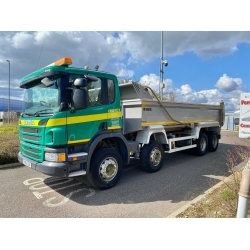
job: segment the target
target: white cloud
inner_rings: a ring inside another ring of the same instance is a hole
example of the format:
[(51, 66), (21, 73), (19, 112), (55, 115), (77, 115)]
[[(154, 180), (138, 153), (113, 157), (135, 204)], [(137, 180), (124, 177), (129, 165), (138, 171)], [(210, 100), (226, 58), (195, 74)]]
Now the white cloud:
[(160, 91), (159, 90), (159, 81), (160, 77), (155, 74), (148, 74), (150, 75), (145, 75), (140, 78), (139, 83), (143, 85), (149, 86), (156, 92)]
[[(20, 84), (19, 86), (19, 80), (17, 79), (11, 79), (10, 83), (10, 87), (11, 89), (15, 89), (19, 88)], [(9, 80), (0, 80), (0, 87), (7, 88), (9, 88)]]
[[(199, 103), (206, 104), (211, 104), (218, 105), (223, 100), (225, 104), (226, 111), (234, 111), (239, 109), (240, 99), (241, 90), (236, 90), (226, 94), (222, 92), (218, 89), (212, 89), (197, 91), (193, 90), (191, 86), (188, 84), (183, 85), (179, 88), (174, 88), (174, 82), (170, 79), (163, 79), (166, 87), (164, 90), (164, 97), (169, 93), (173, 93), (176, 99), (175, 100), (179, 102)], [(139, 80), (140, 84), (149, 85), (157, 94), (159, 91), (159, 77), (154, 74), (145, 75)]]
[(130, 70), (127, 69), (125, 64), (121, 63), (115, 63), (111, 65), (110, 69), (114, 75), (115, 74), (118, 78), (132, 78), (134, 75), (134, 71)]
[[(15, 69), (15, 78), (20, 78), (36, 69), (47, 65), (65, 56), (73, 58), (73, 66), (78, 67), (82, 67), (88, 64), (92, 69), (97, 63), (100, 67), (100, 70), (111, 71), (113, 64), (120, 63), (124, 63), (122, 74), (126, 74), (131, 75), (131, 67), (130, 63), (139, 63), (152, 61), (160, 56), (161, 32), (157, 31), (148, 32), (144, 31), (135, 32), (91, 32), (87, 31), (83, 32), (67, 31), (54, 32), (48, 31), (40, 31), (36, 32), (0, 32), (0, 79), (6, 77), (6, 70), (2, 64), (7, 63), (2, 58), (10, 59), (11, 63), (11, 67)], [(164, 56), (170, 56), (181, 55), (188, 51), (192, 51), (202, 57), (209, 57), (215, 55), (224, 55), (232, 53), (236, 50), (239, 43), (246, 42), (250, 42), (250, 32), (170, 32), (164, 32)]]
[(32, 35), (25, 32), (19, 32), (21, 33), (16, 33), (12, 38), (12, 44), (14, 48), (18, 49), (22, 49), (26, 48), (32, 44), (33, 39)]
[(218, 89), (226, 92), (230, 92), (235, 90), (243, 88), (242, 87), (242, 79), (240, 78), (232, 78), (228, 76), (226, 75), (228, 74), (223, 74), (222, 78), (221, 76), (220, 78), (215, 85)]
[(192, 93), (192, 91), (191, 87), (187, 84), (183, 85), (181, 87), (181, 94), (184, 95), (188, 95)]
[[(227, 55), (237, 51), (237, 44), (245, 42), (250, 42), (250, 32), (185, 32), (181, 32), (169, 31), (167, 32), (163, 32), (163, 48), (165, 56), (172, 56), (181, 55), (188, 51), (192, 51), (202, 58), (207, 58), (218, 55)], [(123, 32), (119, 34), (122, 43), (127, 49), (130, 55), (128, 62), (150, 61), (161, 55), (161, 31), (145, 32), (139, 32)]]
[[(21, 88), (17, 89), (10, 89), (10, 99), (17, 99), (22, 100), (23, 96), (23, 89), (19, 89)], [(9, 90), (8, 88), (4, 88), (0, 87), (0, 98), (4, 98), (8, 99), (9, 95)]]

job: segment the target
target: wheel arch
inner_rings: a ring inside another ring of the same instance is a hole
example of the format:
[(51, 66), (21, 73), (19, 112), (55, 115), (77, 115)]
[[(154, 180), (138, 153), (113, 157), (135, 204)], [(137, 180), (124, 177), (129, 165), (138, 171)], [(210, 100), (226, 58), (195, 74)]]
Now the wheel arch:
[(123, 161), (123, 164), (129, 164), (130, 158), (129, 152), (128, 148), (129, 148), (128, 144), (125, 138), (122, 134), (118, 133), (103, 133), (105, 134), (100, 134), (95, 136), (90, 143), (90, 145), (88, 151), (88, 157), (86, 171), (88, 174), (90, 169), (90, 164), (93, 154), (99, 143), (100, 142), (106, 139), (110, 139), (110, 138), (114, 139), (117, 143), (118, 147), (118, 151), (120, 154)]
[(138, 132), (136, 137), (136, 141), (143, 144), (147, 144), (150, 142), (150, 138), (153, 136), (154, 136), (155, 140), (162, 144), (167, 144), (168, 142), (167, 135), (166, 137), (166, 132), (163, 126), (161, 125), (152, 125), (147, 127), (141, 131)]

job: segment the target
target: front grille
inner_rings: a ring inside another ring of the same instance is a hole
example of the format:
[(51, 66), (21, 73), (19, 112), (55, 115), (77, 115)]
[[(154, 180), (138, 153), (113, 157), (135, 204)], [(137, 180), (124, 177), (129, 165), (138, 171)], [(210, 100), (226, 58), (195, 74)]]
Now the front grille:
[(41, 137), (39, 136), (32, 136), (24, 134), (23, 133), (23, 138), (30, 140), (40, 141), (41, 139)]
[(33, 158), (40, 159), (41, 157), (37, 155), (31, 154), (33, 153), (25, 152), (26, 157), (27, 155), (32, 157)]
[(40, 133), (41, 131), (41, 129), (37, 128), (22, 128), (22, 132), (33, 133)]
[(40, 153), (41, 151), (36, 149), (25, 146), (23, 146), (24, 149), (28, 151), (31, 151), (36, 153)]
[(43, 141), (44, 129), (43, 127), (27, 126), (20, 126), (20, 138), (21, 142), (20, 149), (21, 147), (21, 152), (24, 156), (37, 162), (43, 162), (44, 160), (44, 150), (45, 146), (40, 145), (44, 143)]
[(36, 161), (38, 162), (42, 162), (44, 159), (44, 147), (35, 145), (30, 143), (25, 142), (21, 142), (21, 151), (24, 156), (31, 159)]

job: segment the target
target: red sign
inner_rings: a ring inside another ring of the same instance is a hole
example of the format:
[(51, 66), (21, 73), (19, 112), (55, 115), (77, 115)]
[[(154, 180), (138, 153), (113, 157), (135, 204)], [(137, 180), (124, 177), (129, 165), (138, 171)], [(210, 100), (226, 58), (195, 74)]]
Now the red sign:
[(240, 106), (240, 112), (239, 133), (239, 137), (243, 138), (247, 138), (250, 137), (250, 93), (241, 93)]

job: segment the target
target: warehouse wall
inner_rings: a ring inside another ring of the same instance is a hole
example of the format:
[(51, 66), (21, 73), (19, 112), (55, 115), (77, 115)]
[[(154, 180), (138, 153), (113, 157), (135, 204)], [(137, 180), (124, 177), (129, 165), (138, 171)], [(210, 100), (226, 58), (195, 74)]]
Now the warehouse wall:
[(222, 128), (222, 129), (227, 130), (238, 130), (239, 120), (239, 113), (226, 113), (225, 116), (225, 123)]

